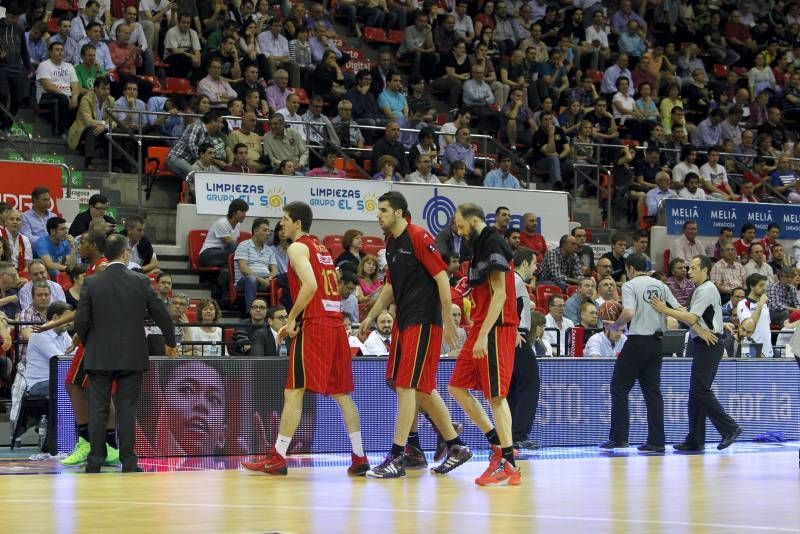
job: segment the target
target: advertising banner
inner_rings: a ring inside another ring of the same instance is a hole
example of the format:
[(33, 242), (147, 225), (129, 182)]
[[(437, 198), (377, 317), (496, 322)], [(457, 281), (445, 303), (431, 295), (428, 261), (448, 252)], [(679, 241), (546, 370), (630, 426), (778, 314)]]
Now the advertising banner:
[(388, 190), (397, 190), (406, 197), (413, 220), (435, 235), (447, 226), (458, 205), (467, 202), (476, 203), (485, 210), (489, 224), (493, 222), (495, 208), (505, 205), (511, 212), (511, 225), (521, 228), (523, 215), (531, 211), (537, 216), (538, 230), (549, 241), (557, 242), (562, 235), (568, 232), (568, 202), (566, 193), (485, 188), (343, 179), (292, 177), (269, 175), (248, 175), (217, 173), (197, 173), (195, 177), (198, 215), (226, 215), (229, 202), (239, 197), (250, 204), (249, 216), (277, 218), (282, 215), (282, 208), (286, 203), (297, 200), (309, 204), (314, 212), (314, 220), (338, 220), (375, 221), (377, 216), (377, 199)]
[(2, 161), (0, 165), (0, 200), (8, 203), (13, 207), (21, 211), (28, 211), (31, 207), (31, 193), (35, 187), (46, 187), (50, 192), (51, 199), (50, 210), (59, 213), (58, 202), (64, 196), (62, 185), (62, 167), (48, 164), (21, 163)]
[[(176, 457), (263, 454), (275, 443), (283, 400), (283, 389), (288, 368), (287, 358), (221, 358), (151, 358), (149, 372), (145, 374), (137, 416), (137, 451), (140, 457)], [(610, 421), (610, 385), (615, 359), (569, 358), (540, 358), (539, 365), (543, 384), (531, 438), (545, 447), (568, 446), (593, 446), (607, 438)], [(800, 438), (800, 388), (796, 379), (797, 367), (792, 359), (725, 359), (720, 364), (713, 389), (725, 409), (745, 429), (740, 441), (750, 440), (764, 432), (783, 432), (790, 441)], [(361, 415), (361, 428), (366, 452), (381, 452), (392, 439), (393, 427), (386, 422), (395, 418), (395, 395), (384, 383), (384, 358), (357, 358), (352, 361), (355, 387), (352, 397)], [(350, 443), (335, 399), (313, 395), (305, 397), (304, 412), (289, 453), (350, 452)], [(686, 434), (691, 358), (665, 358), (662, 373), (665, 433), (668, 443), (679, 442)], [(57, 422), (56, 450), (62, 452), (71, 451), (77, 438), (71, 405), (63, 382), (71, 361), (58, 356), (51, 367), (52, 411)], [(647, 435), (647, 417), (644, 400), (638, 387), (630, 393), (631, 443), (645, 442)], [(446, 391), (456, 360), (443, 358), (437, 372), (437, 386), (454, 420), (467, 423), (468, 417)], [(485, 437), (475, 425), (465, 424), (461, 438), (472, 447), (485, 447)], [(435, 448), (436, 437), (429, 423), (420, 423), (420, 437), (425, 448)], [(707, 440), (716, 441), (719, 435), (707, 421)], [(187, 382), (204, 385), (191, 393), (181, 389)], [(209, 403), (203, 391), (213, 391), (218, 402)], [(485, 410), (489, 410), (487, 402), (480, 397)]]
[(667, 233), (673, 235), (681, 234), (683, 225), (688, 219), (698, 223), (698, 236), (718, 236), (721, 228), (726, 227), (733, 228), (733, 233), (738, 236), (742, 225), (746, 223), (754, 223), (758, 237), (764, 235), (769, 224), (774, 223), (779, 225), (781, 229), (780, 239), (800, 239), (800, 205), (784, 204), (732, 202), (720, 201), (698, 201), (683, 199), (666, 199), (664, 203), (666, 219)]
[(301, 201), (310, 205), (314, 213), (314, 218), (322, 220), (348, 220), (375, 221), (377, 217), (377, 199), (384, 193), (390, 190), (391, 184), (387, 182), (343, 179), (291, 177), (267, 175), (253, 175), (210, 173), (197, 173), (195, 177), (197, 212), (201, 214), (226, 215), (229, 203), (234, 199), (241, 198), (249, 204), (248, 216), (281, 218), (283, 205), (293, 201)]

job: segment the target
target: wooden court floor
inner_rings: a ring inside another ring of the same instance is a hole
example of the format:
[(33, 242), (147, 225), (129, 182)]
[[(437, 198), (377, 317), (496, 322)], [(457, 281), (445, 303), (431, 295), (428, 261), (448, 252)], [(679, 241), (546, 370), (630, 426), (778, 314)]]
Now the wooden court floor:
[(443, 478), (417, 470), (404, 479), (385, 481), (347, 478), (344, 467), (299, 468), (280, 478), (248, 475), (238, 470), (196, 470), (131, 474), (104, 473), (97, 475), (72, 474), (0, 476), (0, 532), (13, 533), (256, 533), (260, 532), (315, 533), (361, 532), (378, 534), (426, 532), (439, 533), (641, 533), (800, 532), (800, 473), (796, 446), (764, 452), (736, 452), (737, 444), (729, 452), (699, 455), (638, 456), (634, 454), (610, 456), (591, 454), (569, 458), (522, 461), (523, 485), (519, 487), (479, 488), (472, 483), (486, 465), (485, 454)]

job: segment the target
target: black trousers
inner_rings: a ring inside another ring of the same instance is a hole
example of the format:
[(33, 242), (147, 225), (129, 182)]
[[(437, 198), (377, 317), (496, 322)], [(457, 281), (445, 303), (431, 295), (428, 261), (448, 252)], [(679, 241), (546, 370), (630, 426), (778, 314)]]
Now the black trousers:
[(75, 112), (69, 108), (70, 98), (63, 94), (49, 93), (44, 93), (39, 100), (39, 107), (44, 107), (52, 109), (52, 130), (54, 135), (59, 136), (65, 134), (75, 117)]
[(512, 417), (512, 434), (513, 442), (523, 441), (529, 439), (532, 429), (539, 400), (541, 381), (537, 359), (531, 346), (526, 340), (521, 347), (516, 347), (514, 367), (507, 398)]
[(648, 432), (646, 443), (655, 446), (665, 445), (664, 422), (664, 407), (660, 384), (661, 380), (662, 354), (661, 337), (630, 335), (615, 363), (610, 386), (611, 402), (611, 428), (609, 439), (618, 442), (628, 442), (630, 423), (628, 395), (634, 384), (638, 379), (644, 398), (647, 412)]
[(90, 379), (89, 396), (89, 433), (91, 449), (87, 462), (87, 469), (99, 468), (106, 460), (106, 422), (108, 418), (111, 397), (112, 381), (117, 380), (117, 390), (114, 396), (117, 422), (117, 432), (121, 462), (123, 471), (128, 471), (137, 467), (137, 456), (134, 450), (135, 438), (136, 409), (141, 390), (143, 371), (106, 371), (86, 370)]
[[(26, 88), (27, 80), (23, 72), (19, 69), (0, 67), (0, 101), (3, 105), (7, 104), (8, 109), (12, 116), (15, 116), (21, 105), (21, 103), (26, 94)], [(10, 128), (14, 122), (4, 114), (0, 113), (0, 128)]]
[(726, 436), (734, 432), (738, 425), (725, 411), (711, 388), (723, 355), (724, 342), (722, 338), (715, 344), (710, 346), (700, 339), (696, 338), (690, 341), (692, 348), (692, 362), (688, 406), (689, 432), (685, 440), (686, 443), (695, 446), (702, 446), (705, 442), (705, 421), (707, 416), (721, 436)]

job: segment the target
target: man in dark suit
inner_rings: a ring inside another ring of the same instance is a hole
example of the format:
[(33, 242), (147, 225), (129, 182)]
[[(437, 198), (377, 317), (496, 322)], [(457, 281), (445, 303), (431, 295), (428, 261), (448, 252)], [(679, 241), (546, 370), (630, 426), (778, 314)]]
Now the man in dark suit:
[(149, 360), (143, 320), (148, 312), (165, 336), (167, 356), (177, 356), (173, 322), (163, 302), (159, 299), (146, 276), (127, 270), (130, 252), (127, 237), (113, 234), (106, 242), (105, 254), (109, 261), (106, 270), (87, 279), (82, 288), (74, 326), (80, 340), (85, 346), (84, 367), (90, 379), (89, 398), (89, 433), (91, 448), (86, 467), (86, 473), (98, 473), (106, 458), (105, 430), (111, 395), (112, 382), (116, 381), (115, 405), (117, 414), (120, 457), (123, 472), (140, 471), (134, 450), (136, 409), (142, 383), (142, 373), (148, 369)]
[(252, 337), (252, 349), (250, 353), (251, 356), (287, 356), (288, 352), (288, 339), (284, 341), (284, 353), (280, 354), (280, 348), (277, 343), (278, 333), (281, 327), (285, 326), (288, 316), (286, 309), (282, 306), (276, 306), (269, 308), (267, 314), (267, 325), (254, 333)]

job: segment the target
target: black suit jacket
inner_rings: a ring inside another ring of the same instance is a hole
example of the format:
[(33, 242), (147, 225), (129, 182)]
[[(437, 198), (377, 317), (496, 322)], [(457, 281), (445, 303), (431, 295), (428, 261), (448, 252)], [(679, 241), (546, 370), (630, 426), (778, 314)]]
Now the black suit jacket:
[(85, 346), (84, 363), (85, 370), (112, 371), (142, 371), (147, 369), (149, 363), (148, 348), (144, 328), (145, 317), (149, 314), (162, 331), (167, 345), (175, 347), (174, 324), (163, 301), (156, 295), (148, 277), (129, 270), (120, 263), (112, 263), (106, 270), (86, 279), (82, 289), (75, 321), (76, 332)]
[[(267, 324), (267, 326), (256, 331), (252, 337), (252, 348), (250, 354), (252, 356), (278, 356), (279, 352), (278, 348), (277, 341), (273, 335), (271, 329)], [(283, 343), (288, 344), (288, 337)]]

